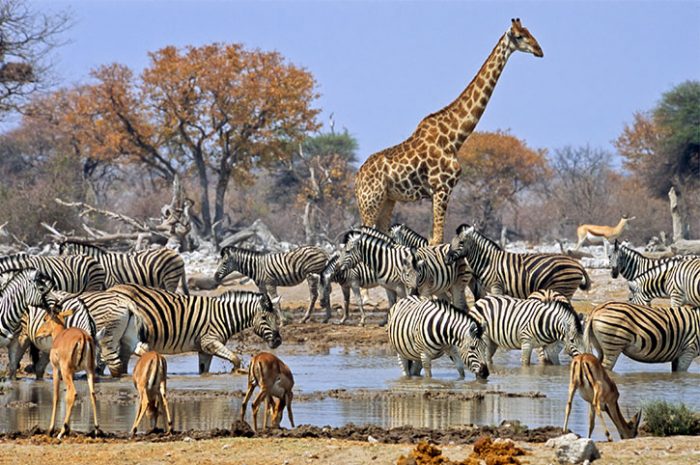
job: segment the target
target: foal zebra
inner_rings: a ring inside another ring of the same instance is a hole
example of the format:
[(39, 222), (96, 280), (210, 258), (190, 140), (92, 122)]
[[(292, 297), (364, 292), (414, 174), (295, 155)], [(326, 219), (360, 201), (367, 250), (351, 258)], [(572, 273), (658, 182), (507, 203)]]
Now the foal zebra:
[(583, 330), (579, 315), (575, 311), (566, 297), (555, 291), (546, 290), (533, 292), (527, 299), (518, 299), (506, 296), (489, 296), (477, 301), (473, 313), (477, 320), (483, 325), (487, 338), (489, 364), (492, 364), (493, 355), (499, 347), (508, 350), (522, 349), (521, 364), (529, 367), (533, 348), (544, 348), (551, 361), (558, 365), (559, 342), (563, 343), (568, 354), (573, 357), (584, 352)]
[(49, 277), (53, 282), (56, 289), (75, 293), (93, 290), (100, 290), (105, 288), (105, 270), (97, 260), (91, 257), (83, 256), (73, 256), (69, 257), (61, 256), (52, 257), (42, 256), (32, 256), (24, 254), (17, 254), (0, 258), (0, 273), (27, 268), (32, 268), (40, 271)]
[[(341, 270), (338, 264), (339, 254), (335, 253), (330, 258), (321, 273), (320, 278), (321, 291), (320, 302), (326, 313), (324, 323), (330, 319), (331, 315), (331, 306), (330, 302), (331, 286), (332, 283), (338, 283), (341, 287), (344, 299), (344, 314), (340, 322), (342, 324), (349, 318), (349, 302), (351, 289), (355, 297), (361, 314), (360, 325), (364, 325), (366, 316), (364, 310), (362, 296), (360, 290), (362, 288), (371, 288), (378, 285), (376, 274), (363, 262), (352, 268)], [(302, 323), (308, 320), (310, 314), (305, 314)]]
[(467, 225), (462, 225), (458, 227), (456, 236), (452, 239), (447, 259), (448, 263), (453, 262), (459, 258), (466, 258), (480, 284), (493, 294), (509, 296), (526, 299), (532, 292), (546, 289), (556, 291), (568, 298), (572, 297), (577, 288), (584, 290), (589, 290), (591, 281), (584, 267), (577, 261), (568, 256), (559, 254), (522, 254), (507, 252), (489, 238)]
[(163, 289), (174, 292), (180, 283), (185, 296), (189, 294), (185, 272), (184, 259), (175, 251), (167, 248), (163, 248), (126, 253), (111, 252), (90, 244), (66, 241), (59, 245), (59, 253), (66, 256), (79, 255), (91, 256), (100, 262), (106, 273), (105, 285), (108, 288), (118, 284), (135, 284)]
[(328, 254), (322, 248), (314, 246), (302, 246), (286, 252), (272, 253), (265, 253), (234, 247), (226, 247), (222, 249), (220, 263), (215, 274), (216, 281), (221, 282), (225, 276), (234, 271), (238, 271), (255, 282), (261, 293), (269, 293), (275, 302), (275, 308), (281, 322), (283, 322), (277, 291), (277, 286), (294, 286), (306, 280), (309, 286), (310, 302), (307, 312), (308, 315), (313, 309), (318, 296), (318, 286), (320, 275), (328, 260)]
[(207, 373), (214, 355), (232, 362), (236, 370), (241, 364), (241, 359), (224, 345), (235, 334), (252, 326), (255, 333), (266, 341), (271, 349), (278, 347), (282, 343), (278, 328), (278, 320), (271, 301), (267, 294), (241, 291), (230, 291), (217, 297), (187, 296), (162, 290), (132, 285), (119, 285), (112, 288), (107, 292), (127, 298), (131, 302), (130, 310), (135, 317), (139, 342), (133, 350), (138, 355), (153, 349), (162, 354), (174, 354), (195, 351), (199, 352), (199, 373)]
[(662, 308), (638, 305), (624, 302), (608, 302), (595, 308), (587, 320), (584, 337), (587, 347), (597, 349), (604, 368), (612, 370), (621, 352), (635, 361), (647, 363), (672, 363), (672, 371), (687, 371), (694, 358), (700, 355), (700, 309), (687, 307)]
[(391, 344), (397, 352), (404, 376), (416, 375), (418, 370), (411, 369), (411, 362), (421, 362), (426, 377), (432, 377), (431, 361), (445, 354), (449, 354), (456, 363), (460, 376), (464, 378), (464, 363), (480, 379), (486, 379), (490, 373), (487, 364), (487, 349), (481, 325), (472, 317), (465, 312), (442, 301), (429, 299), (424, 297), (411, 296), (399, 300), (390, 309), (387, 330)]

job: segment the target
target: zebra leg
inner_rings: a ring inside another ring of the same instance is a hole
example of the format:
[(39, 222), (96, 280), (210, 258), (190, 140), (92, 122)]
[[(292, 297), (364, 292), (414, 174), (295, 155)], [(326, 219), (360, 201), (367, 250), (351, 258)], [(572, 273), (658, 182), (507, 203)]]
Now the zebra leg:
[(430, 359), (428, 355), (422, 352), (421, 356), (421, 360), (422, 366), (425, 372), (424, 378), (432, 378), (432, 374), (431, 365), (432, 359)]
[(603, 367), (611, 371), (614, 367), (621, 352), (619, 350), (615, 353), (609, 349), (607, 350), (602, 350), (603, 357), (602, 362)]
[(216, 340), (202, 340), (201, 344), (201, 348), (202, 352), (210, 354), (230, 361), (234, 366), (233, 371), (238, 370), (241, 365), (241, 359), (237, 356), (227, 348), (220, 341)]
[[(397, 299), (397, 292), (388, 288), (385, 288), (389, 304), (389, 308), (390, 308), (396, 303)], [(388, 322), (388, 309), (387, 312), (384, 318), (379, 324), (380, 327), (386, 326)], [(404, 294), (402, 297), (405, 297), (405, 291)]]
[(397, 358), (402, 369), (403, 376), (408, 377), (412, 376), (411, 375), (411, 365), (409, 360), (403, 357), (399, 354), (397, 354)]
[[(273, 285), (269, 285), (269, 291), (264, 283), (258, 285), (259, 289), (261, 293), (267, 293), (270, 297), (273, 302), (278, 298), (277, 287)], [(279, 325), (282, 326), (284, 325), (286, 321), (284, 317), (281, 310), (281, 299), (278, 299), (273, 305), (279, 321)]]
[(309, 288), (310, 297), (310, 301), (309, 306), (306, 312), (302, 321), (308, 320), (318, 298), (318, 288), (320, 277), (318, 274), (312, 273), (307, 276), (307, 281)]
[(526, 339), (522, 343), (521, 347), (522, 351), (521, 358), (521, 366), (530, 366), (531, 360), (531, 356), (533, 349), (531, 341)]
[(27, 337), (18, 337), (12, 338), (8, 347), (8, 353), (9, 359), (7, 367), (7, 373), (8, 379), (15, 379), (17, 371), (18, 371), (21, 359), (30, 343)]
[(38, 355), (36, 361), (34, 362), (34, 366), (35, 376), (37, 380), (43, 379), (45, 372), (46, 368), (50, 361), (49, 353), (38, 350), (38, 348), (34, 349), (38, 351)]
[[(350, 293), (351, 289), (349, 286), (346, 285), (341, 287), (343, 295), (343, 316), (340, 321), (340, 324), (344, 324), (348, 320), (349, 316)], [(355, 295), (359, 307), (362, 315), (362, 320), (364, 320), (364, 312), (362, 309), (362, 297), (359, 288), (352, 287), (352, 290)]]
[(459, 375), (460, 379), (464, 379), (465, 375), (465, 369), (464, 364), (458, 349), (456, 346), (452, 346), (449, 352), (450, 357), (454, 363)]
[(199, 364), (199, 374), (209, 373), (211, 363), (213, 355), (203, 352), (198, 352)]
[(695, 357), (697, 352), (694, 350), (687, 350), (682, 353), (679, 357), (672, 361), (672, 372), (687, 372), (691, 363)]

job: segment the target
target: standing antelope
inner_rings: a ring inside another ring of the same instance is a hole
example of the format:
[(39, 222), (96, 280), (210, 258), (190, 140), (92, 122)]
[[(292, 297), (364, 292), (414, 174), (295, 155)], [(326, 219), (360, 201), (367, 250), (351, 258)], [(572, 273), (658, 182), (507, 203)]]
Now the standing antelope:
[(164, 357), (157, 352), (153, 351), (148, 351), (141, 356), (134, 368), (133, 377), (134, 385), (138, 392), (140, 401), (137, 407), (135, 420), (130, 434), (133, 438), (136, 434), (137, 428), (145, 412), (152, 420), (152, 433), (156, 429), (159, 410), (164, 409), (167, 422), (167, 433), (169, 434), (172, 430), (173, 423), (166, 396), (167, 363)]
[(591, 437), (595, 422), (595, 414), (597, 413), (603, 425), (608, 442), (613, 440), (607, 428), (602, 412), (607, 412), (618, 430), (621, 439), (636, 438), (641, 417), (641, 410), (634, 415), (629, 422), (625, 421), (618, 404), (619, 393), (615, 383), (609, 376), (599, 360), (593, 354), (585, 353), (577, 356), (572, 359), (570, 374), (569, 394), (566, 409), (563, 432), (566, 432), (574, 394), (578, 388), (582, 398), (590, 404), (589, 419), (589, 430), (588, 437)]
[[(257, 433), (257, 415), (260, 404), (264, 399), (265, 403), (262, 428), (267, 428), (267, 417), (269, 412), (272, 418), (272, 426), (279, 428), (285, 406), (286, 405), (291, 426), (295, 428), (292, 409), (294, 378), (288, 366), (272, 353), (262, 352), (253, 357), (250, 364), (248, 378), (248, 387), (241, 408), (241, 421), (244, 421), (247, 404), (256, 386), (260, 386), (260, 391), (254, 400), (252, 406), (253, 426)], [(273, 397), (278, 399), (276, 402)]]
[(628, 222), (633, 220), (637, 217), (628, 218), (628, 215), (623, 215), (617, 225), (613, 227), (609, 226), (586, 224), (580, 225), (577, 229), (578, 242), (575, 248), (577, 251), (587, 239), (591, 243), (603, 243), (605, 247), (607, 256), (607, 251), (608, 243), (617, 239), (621, 234), (627, 225)]
[(58, 402), (60, 382), (62, 377), (67, 387), (65, 420), (57, 439), (61, 438), (70, 431), (69, 421), (76, 396), (76, 391), (73, 379), (75, 372), (86, 371), (88, 385), (93, 412), (95, 432), (99, 429), (98, 425), (94, 387), (95, 363), (95, 343), (92, 337), (83, 330), (75, 327), (68, 328), (64, 327), (64, 319), (73, 314), (73, 310), (67, 310), (57, 315), (51, 312), (46, 313), (45, 322), (36, 333), (38, 338), (51, 336), (53, 340), (49, 358), (53, 368), (53, 400), (51, 421), (48, 435), (53, 435)]

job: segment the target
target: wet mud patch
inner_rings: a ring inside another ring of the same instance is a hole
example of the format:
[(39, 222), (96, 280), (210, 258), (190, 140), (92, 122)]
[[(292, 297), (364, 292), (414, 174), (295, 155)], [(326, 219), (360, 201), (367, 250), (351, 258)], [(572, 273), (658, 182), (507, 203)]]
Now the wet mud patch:
[(420, 442), (408, 456), (400, 456), (396, 465), (480, 465), (484, 463), (488, 465), (520, 465), (521, 461), (516, 457), (526, 455), (525, 451), (517, 447), (513, 441), (509, 439), (496, 439), (495, 441), (489, 436), (481, 436), (474, 442), (473, 451), (465, 460), (459, 461), (453, 461), (443, 455), (441, 449), (427, 442)]

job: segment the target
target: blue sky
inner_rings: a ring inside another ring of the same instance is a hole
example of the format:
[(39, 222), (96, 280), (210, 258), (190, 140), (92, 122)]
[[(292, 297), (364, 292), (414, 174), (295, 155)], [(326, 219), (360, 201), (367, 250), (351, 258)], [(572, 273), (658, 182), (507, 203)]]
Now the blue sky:
[(191, 1), (33, 1), (40, 10), (71, 9), (76, 25), (65, 34), (69, 43), (56, 52), (58, 76), (68, 83), (87, 82), (90, 68), (113, 62), (123, 63), (138, 71), (148, 64), (147, 52), (169, 45), (199, 45), (212, 42), (240, 42), (251, 48), (279, 51), (292, 62), (311, 71), (317, 80), (324, 123), (332, 111), (338, 130), (344, 127), (359, 140), (359, 159), (406, 139), (423, 117), (451, 102), (468, 84), (514, 17), (518, 16), (543, 47), (544, 59), (520, 53), (511, 56), (477, 130), (509, 130), (533, 147), (551, 149), (568, 145), (587, 145), (613, 151), (612, 143), (635, 111), (652, 108), (662, 93), (683, 81), (700, 77), (700, 1), (591, 2), (575, 1), (480, 2), (356, 1), (271, 2)]

